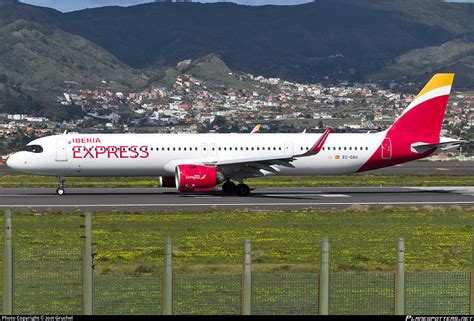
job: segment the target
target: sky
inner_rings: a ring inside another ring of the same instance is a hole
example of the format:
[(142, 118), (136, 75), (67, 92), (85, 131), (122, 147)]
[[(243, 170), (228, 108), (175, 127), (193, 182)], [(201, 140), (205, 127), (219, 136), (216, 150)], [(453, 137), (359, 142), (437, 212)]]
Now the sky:
[[(34, 5), (53, 8), (63, 12), (78, 10), (88, 8), (116, 5), (123, 6), (128, 6), (140, 4), (142, 3), (153, 2), (152, 0), (20, 0), (22, 2)], [(248, 5), (263, 5), (267, 4), (288, 5), (300, 4), (309, 2), (312, 0), (232, 0), (231, 2)], [(217, 0), (200, 0), (199, 2), (217, 2)]]
[[(67, 12), (81, 9), (114, 5), (125, 6), (137, 5), (143, 3), (152, 2), (152, 0), (21, 0), (21, 2), (41, 6), (53, 8), (63, 12)], [(232, 0), (231, 2), (247, 5), (263, 5), (267, 4), (284, 5), (290, 5), (306, 3), (313, 0)], [(474, 2), (474, 0), (445, 0), (448, 2)], [(217, 2), (217, 0), (201, 0), (197, 2)]]

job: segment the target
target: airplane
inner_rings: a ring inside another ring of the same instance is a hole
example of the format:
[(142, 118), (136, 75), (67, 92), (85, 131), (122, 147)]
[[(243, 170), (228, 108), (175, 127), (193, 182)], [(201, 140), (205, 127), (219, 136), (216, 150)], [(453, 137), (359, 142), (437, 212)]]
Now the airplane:
[(357, 173), (390, 166), (426, 157), (440, 151), (459, 147), (462, 141), (439, 136), (453, 80), (455, 74), (435, 74), (415, 98), (389, 128), (381, 132), (355, 133), (331, 133), (332, 129), (328, 127), (324, 133), (304, 133), (282, 134), (278, 133), (240, 134), (85, 134), (73, 133), (43, 137), (30, 142), (23, 151), (15, 152), (7, 161), (7, 166), (18, 171), (32, 174), (57, 176), (59, 180), (56, 195), (65, 195), (65, 177), (86, 176), (160, 176), (161, 187), (175, 187), (180, 192), (205, 192), (214, 191), (217, 185), (221, 184), (224, 193), (248, 196), (251, 188), (243, 182), (248, 178), (272, 175), (331, 175)]

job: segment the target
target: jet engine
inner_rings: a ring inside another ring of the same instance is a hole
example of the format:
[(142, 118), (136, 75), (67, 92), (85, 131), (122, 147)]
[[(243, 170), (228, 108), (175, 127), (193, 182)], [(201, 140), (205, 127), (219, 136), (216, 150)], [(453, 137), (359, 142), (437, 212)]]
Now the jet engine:
[(163, 187), (176, 187), (176, 181), (174, 176), (164, 176), (159, 178), (160, 182), (160, 186)]
[(216, 185), (224, 181), (224, 175), (218, 171), (217, 167), (212, 167), (200, 165), (195, 165), (191, 164), (189, 165), (180, 165), (176, 167), (175, 174), (176, 187), (178, 191), (183, 192), (203, 192), (212, 191)]

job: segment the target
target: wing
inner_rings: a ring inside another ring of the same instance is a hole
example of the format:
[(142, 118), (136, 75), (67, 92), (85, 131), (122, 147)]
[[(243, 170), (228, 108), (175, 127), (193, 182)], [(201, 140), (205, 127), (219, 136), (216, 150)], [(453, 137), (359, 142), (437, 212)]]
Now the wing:
[(319, 153), (332, 130), (330, 127), (319, 138), (308, 151), (302, 154), (274, 156), (270, 157), (261, 157), (233, 160), (229, 160), (210, 162), (203, 163), (205, 165), (218, 167), (223, 174), (227, 177), (238, 178), (243, 178), (263, 176), (262, 170), (273, 173), (278, 173), (277, 169), (273, 167), (275, 165), (292, 168), (296, 167), (291, 163), (296, 159), (315, 155)]

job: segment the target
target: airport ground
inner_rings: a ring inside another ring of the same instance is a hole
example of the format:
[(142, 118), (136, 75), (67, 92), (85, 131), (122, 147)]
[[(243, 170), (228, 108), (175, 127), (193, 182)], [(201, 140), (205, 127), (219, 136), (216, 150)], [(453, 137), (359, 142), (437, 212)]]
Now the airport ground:
[(178, 193), (172, 188), (160, 188), (158, 177), (88, 177), (68, 178), (66, 182), (66, 195), (59, 197), (55, 195), (56, 178), (20, 174), (4, 169), (0, 172), (0, 206), (18, 208), (61, 209), (71, 211), (77, 208), (106, 211), (119, 210), (145, 211), (168, 210), (207, 210), (210, 206), (228, 210), (249, 208), (263, 210), (285, 209), (289, 210), (310, 207), (330, 207), (343, 208), (354, 205), (421, 206), (425, 205), (442, 206), (458, 205), (464, 207), (474, 206), (474, 162), (412, 162), (406, 164), (369, 172), (343, 176), (273, 177), (250, 179), (247, 183), (254, 189), (248, 197), (242, 198), (232, 195), (226, 195), (217, 188), (214, 193)]
[[(442, 163), (416, 162), (374, 172), (344, 177), (332, 184), (316, 185), (322, 178), (288, 178), (295, 183), (289, 186), (271, 185), (281, 178), (275, 177), (267, 181), (257, 180), (252, 195), (246, 198), (225, 195), (220, 191), (209, 194), (180, 194), (171, 189), (138, 185), (132, 188), (106, 182), (101, 178), (95, 182), (108, 187), (83, 184), (94, 179), (71, 179), (65, 196), (59, 197), (54, 194), (55, 180), (45, 181), (40, 177), (37, 181), (29, 175), (19, 175), (4, 169), (0, 176), (0, 207), (14, 208), (15, 246), (23, 251), (36, 251), (37, 245), (46, 247), (55, 245), (81, 248), (80, 212), (88, 210), (93, 211), (93, 234), (98, 273), (123, 275), (161, 273), (163, 244), (165, 236), (173, 237), (175, 268), (179, 271), (214, 273), (237, 273), (241, 271), (242, 238), (252, 238), (254, 269), (262, 271), (318, 271), (319, 250), (321, 237), (329, 236), (331, 244), (331, 267), (333, 271), (394, 270), (396, 237), (403, 236), (406, 240), (408, 270), (469, 270), (471, 263), (471, 248), (474, 231), (474, 163)], [(25, 179), (18, 182), (21, 187), (5, 187), (4, 183), (14, 178)], [(133, 183), (144, 178), (130, 178)], [(407, 187), (403, 182), (413, 182)]]

